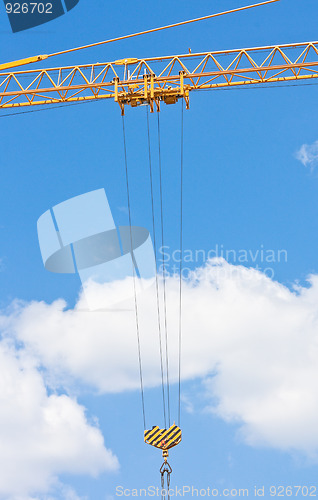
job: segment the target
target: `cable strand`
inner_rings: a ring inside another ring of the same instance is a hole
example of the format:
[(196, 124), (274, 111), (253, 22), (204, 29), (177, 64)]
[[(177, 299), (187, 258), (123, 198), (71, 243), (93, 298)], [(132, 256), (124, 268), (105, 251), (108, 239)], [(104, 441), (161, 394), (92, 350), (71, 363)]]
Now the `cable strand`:
[(168, 29), (188, 24), (205, 20), (220, 16), (237, 12), (245, 10), (252, 8), (274, 3), (281, 0), (266, 0), (266, 1), (259, 3), (249, 5), (230, 10), (208, 15), (193, 19), (172, 24), (135, 33), (118, 37), (111, 39), (82, 46), (53, 53), (48, 55), (47, 57), (51, 57), (68, 53), (109, 43), (143, 35)]
[(157, 264), (157, 251), (156, 238), (155, 215), (154, 205), (153, 184), (152, 164), (151, 155), (151, 147), (150, 136), (149, 117), (148, 106), (146, 107), (147, 113), (147, 123), (148, 145), (149, 164), (150, 184), (151, 197), (152, 213), (152, 218), (153, 234), (154, 244), (155, 264), (156, 268), (155, 272), (156, 294), (157, 306), (158, 326), (159, 348), (160, 357), (161, 377), (162, 389), (163, 405), (164, 421), (165, 429), (167, 424), (166, 415), (166, 404), (165, 399), (164, 378), (163, 361), (162, 342), (161, 325), (160, 312), (159, 289), (158, 279)]
[(125, 118), (123, 115), (122, 118), (123, 133), (124, 151), (125, 168), (126, 178), (127, 200), (129, 218), (130, 236), (131, 252), (133, 275), (134, 301), (135, 307), (136, 332), (137, 336), (138, 356), (139, 366), (140, 386), (141, 392), (142, 408), (144, 428), (146, 430), (145, 408), (142, 369), (141, 351), (139, 326), (138, 311), (137, 297), (136, 288), (136, 280), (134, 263), (133, 252), (132, 232), (131, 211), (129, 188), (128, 164), (127, 159), (126, 136), (125, 131)]
[[(168, 416), (169, 426), (170, 428), (170, 395), (169, 372), (168, 340), (167, 315), (166, 287), (166, 274), (164, 252), (162, 254), (163, 285), (163, 291), (164, 313), (165, 340), (166, 367), (166, 374), (167, 396)], [(160, 126), (159, 111), (157, 114), (158, 140), (158, 148), (159, 170), (160, 197), (161, 224), (161, 230), (162, 250), (164, 247), (164, 228), (163, 205), (162, 173), (161, 149), (160, 130)]]
[(178, 425), (180, 428), (181, 408), (181, 352), (182, 330), (182, 270), (183, 241), (183, 172), (184, 150), (184, 101), (182, 98), (181, 117), (181, 151), (180, 174), (180, 188), (181, 186), (180, 195), (180, 255), (181, 253), (180, 263), (179, 274), (180, 272), (179, 281), (179, 336), (178, 377)]

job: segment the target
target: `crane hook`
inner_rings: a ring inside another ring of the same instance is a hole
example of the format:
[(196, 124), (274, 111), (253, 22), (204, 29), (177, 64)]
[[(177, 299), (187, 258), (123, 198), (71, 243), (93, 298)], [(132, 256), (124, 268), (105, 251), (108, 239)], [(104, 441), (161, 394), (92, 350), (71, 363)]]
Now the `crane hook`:
[(166, 475), (166, 480), (167, 488), (166, 488), (168, 500), (169, 500), (170, 496), (169, 494), (170, 484), (170, 476), (172, 472), (172, 469), (170, 465), (167, 461), (168, 455), (168, 450), (163, 450), (163, 455), (164, 461), (161, 467), (160, 466), (161, 482), (162, 493), (162, 497), (163, 499), (165, 495), (163, 494), (165, 487), (164, 489), (165, 483), (165, 473)]

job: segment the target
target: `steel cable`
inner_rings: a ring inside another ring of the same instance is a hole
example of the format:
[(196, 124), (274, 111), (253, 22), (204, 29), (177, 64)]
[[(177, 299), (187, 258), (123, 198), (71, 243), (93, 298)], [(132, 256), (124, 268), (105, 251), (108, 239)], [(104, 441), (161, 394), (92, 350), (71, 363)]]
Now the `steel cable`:
[(124, 151), (125, 169), (126, 177), (127, 199), (129, 218), (130, 236), (131, 252), (133, 275), (134, 301), (135, 307), (136, 332), (137, 336), (138, 355), (139, 365), (140, 384), (141, 392), (142, 406), (144, 429), (146, 430), (145, 408), (144, 399), (143, 379), (142, 374), (142, 364), (141, 355), (140, 336), (139, 328), (138, 309), (136, 287), (136, 277), (134, 264), (133, 249), (132, 233), (131, 210), (129, 188), (128, 164), (127, 159), (126, 136), (125, 131), (125, 117), (122, 116), (123, 135)]
[(182, 330), (182, 270), (183, 257), (182, 259), (183, 251), (183, 171), (184, 149), (184, 144), (183, 140), (184, 134), (184, 101), (182, 98), (181, 119), (181, 150), (180, 173), (180, 183), (181, 187), (180, 198), (180, 255), (181, 253), (180, 263), (179, 274), (180, 272), (179, 281), (179, 348), (178, 371), (178, 425), (180, 428), (181, 406), (181, 352)]
[(111, 39), (82, 46), (53, 53), (46, 56), (51, 57), (89, 48), (126, 39), (164, 30), (200, 21), (210, 19), (216, 17), (241, 11), (256, 7), (274, 3), (281, 0), (267, 0), (260, 3), (252, 4), (234, 9), (204, 16), (197, 18), (172, 24), (135, 33), (118, 37)]
[(155, 265), (156, 266), (155, 275), (156, 290), (157, 306), (158, 326), (159, 348), (160, 355), (161, 377), (162, 388), (163, 406), (164, 419), (165, 429), (167, 424), (166, 415), (166, 404), (165, 400), (164, 379), (163, 360), (162, 345), (161, 324), (160, 313), (159, 290), (158, 278), (157, 265), (157, 251), (156, 238), (155, 215), (154, 205), (153, 186), (152, 164), (151, 155), (151, 147), (150, 136), (149, 117), (148, 106), (146, 107), (147, 113), (147, 124), (148, 146), (149, 165), (150, 183), (152, 214), (153, 235), (154, 243)]
[[(167, 314), (166, 287), (166, 274), (164, 252), (162, 254), (163, 286), (164, 317), (165, 335), (165, 343), (166, 365), (166, 373), (167, 395), (168, 416), (169, 426), (170, 428), (170, 394), (169, 371), (168, 341)], [(159, 170), (160, 196), (161, 225), (161, 230), (162, 250), (164, 247), (164, 228), (163, 205), (162, 173), (161, 149), (160, 126), (159, 111), (157, 114), (158, 142), (158, 148)]]

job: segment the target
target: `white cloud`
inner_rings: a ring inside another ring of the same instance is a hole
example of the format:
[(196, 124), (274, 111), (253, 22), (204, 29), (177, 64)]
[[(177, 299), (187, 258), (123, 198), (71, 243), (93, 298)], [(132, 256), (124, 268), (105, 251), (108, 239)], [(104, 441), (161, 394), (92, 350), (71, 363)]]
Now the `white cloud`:
[[(228, 264), (221, 259), (214, 259), (205, 267), (199, 268), (183, 286), (183, 315), (182, 372), (183, 380), (202, 379), (206, 393), (206, 404), (211, 411), (227, 421), (237, 423), (242, 437), (248, 444), (267, 446), (290, 451), (299, 451), (313, 457), (318, 453), (318, 392), (315, 387), (318, 376), (318, 276), (311, 276), (309, 286), (292, 291), (255, 270)], [(73, 377), (104, 392), (116, 392), (139, 389), (135, 322), (134, 311), (128, 308), (119, 311), (89, 312), (83, 310), (83, 300), (80, 296), (76, 309), (68, 310), (64, 301), (59, 300), (50, 305), (45, 303), (16, 304), (14, 311), (2, 316), (0, 323), (8, 336), (13, 336), (49, 370), (51, 377)], [(156, 321), (156, 306), (154, 289), (138, 296), (141, 342), (145, 387), (157, 386), (160, 382), (158, 336)], [(178, 296), (178, 279), (172, 277), (167, 280), (170, 374), (172, 382), (177, 380)], [(112, 289), (120, 296), (120, 285)]]
[(309, 167), (312, 171), (318, 164), (318, 140), (313, 143), (309, 145), (307, 144), (303, 144), (300, 149), (296, 153), (296, 158), (301, 161), (304, 166)]
[[(41, 375), (34, 365), (32, 358), (22, 349), (17, 351), (2, 340), (0, 344), (0, 467), (0, 498), (7, 500), (32, 500), (32, 493), (47, 492), (56, 484), (57, 476), (62, 473), (96, 475), (106, 470), (114, 470), (118, 467), (117, 459), (105, 448), (103, 437), (99, 429), (88, 423), (85, 414), (85, 409), (74, 400), (65, 395), (48, 394)], [(79, 498), (69, 489), (64, 489), (63, 498)]]

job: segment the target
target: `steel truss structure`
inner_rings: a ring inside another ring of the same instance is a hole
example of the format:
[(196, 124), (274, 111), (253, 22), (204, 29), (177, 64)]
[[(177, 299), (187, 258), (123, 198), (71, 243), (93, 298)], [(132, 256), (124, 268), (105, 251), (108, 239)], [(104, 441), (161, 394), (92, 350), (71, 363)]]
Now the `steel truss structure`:
[[(15, 108), (19, 107), (67, 103), (100, 99), (112, 99), (119, 104), (123, 114), (125, 105), (137, 106), (145, 103), (150, 105), (152, 112), (155, 108), (160, 111), (160, 103), (173, 104), (180, 98), (184, 98), (189, 108), (189, 93), (195, 91), (240, 86), (284, 83), (294, 81), (301, 81), (318, 77), (318, 42), (301, 43), (259, 47), (245, 49), (218, 51), (141, 59), (134, 58), (119, 60), (113, 62), (20, 71), (15, 71), (12, 63), (0, 65), (0, 108)], [(40, 56), (25, 61), (43, 60), (47, 56)], [(5, 67), (11, 70), (2, 72)]]

